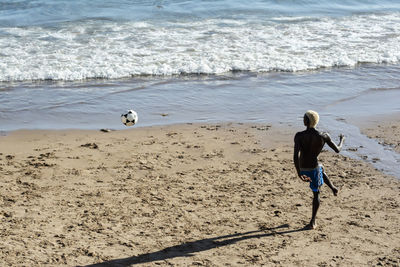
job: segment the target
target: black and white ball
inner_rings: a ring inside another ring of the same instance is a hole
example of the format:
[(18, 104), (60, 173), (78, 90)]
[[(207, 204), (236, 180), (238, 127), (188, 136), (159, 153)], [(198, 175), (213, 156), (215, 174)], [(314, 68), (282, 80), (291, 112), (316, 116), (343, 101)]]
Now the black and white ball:
[(127, 126), (131, 126), (135, 125), (138, 121), (138, 117), (137, 113), (133, 110), (128, 110), (126, 113), (121, 115), (121, 120), (123, 124)]

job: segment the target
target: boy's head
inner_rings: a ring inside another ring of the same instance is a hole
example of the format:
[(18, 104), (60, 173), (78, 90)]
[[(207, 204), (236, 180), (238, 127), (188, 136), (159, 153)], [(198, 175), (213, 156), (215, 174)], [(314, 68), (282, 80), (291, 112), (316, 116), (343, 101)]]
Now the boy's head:
[(304, 118), (304, 125), (310, 128), (315, 128), (319, 121), (319, 117), (318, 113), (312, 110), (309, 110), (305, 113)]

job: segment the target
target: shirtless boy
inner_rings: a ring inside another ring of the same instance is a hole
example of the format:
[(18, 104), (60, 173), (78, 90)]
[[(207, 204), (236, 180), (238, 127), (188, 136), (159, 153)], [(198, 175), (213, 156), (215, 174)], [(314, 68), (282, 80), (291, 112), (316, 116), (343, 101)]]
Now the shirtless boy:
[(325, 172), (323, 166), (318, 163), (318, 156), (326, 143), (330, 147), (337, 153), (339, 153), (342, 147), (345, 138), (342, 134), (339, 136), (340, 140), (338, 146), (333, 142), (328, 134), (317, 130), (315, 128), (319, 121), (319, 116), (317, 112), (308, 109), (304, 116), (304, 125), (308, 128), (304, 131), (296, 133), (294, 140), (295, 143), (294, 148), (294, 153), (293, 158), (297, 173), (299, 177), (302, 181), (310, 183), (310, 187), (313, 192), (313, 204), (311, 222), (305, 227), (311, 229), (316, 229), (316, 217), (320, 202), (319, 193), (320, 195), (320, 188), (325, 182), (336, 197), (338, 190), (331, 182)]

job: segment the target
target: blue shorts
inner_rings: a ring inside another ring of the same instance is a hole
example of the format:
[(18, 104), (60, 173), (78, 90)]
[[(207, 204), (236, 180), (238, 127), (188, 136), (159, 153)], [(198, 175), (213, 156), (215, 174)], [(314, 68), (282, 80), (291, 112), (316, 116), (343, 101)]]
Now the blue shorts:
[(313, 192), (317, 192), (319, 191), (319, 187), (323, 185), (324, 184), (323, 179), (323, 167), (320, 165), (314, 169), (308, 170), (301, 170), (300, 173), (301, 175), (305, 175), (311, 178), (310, 187)]

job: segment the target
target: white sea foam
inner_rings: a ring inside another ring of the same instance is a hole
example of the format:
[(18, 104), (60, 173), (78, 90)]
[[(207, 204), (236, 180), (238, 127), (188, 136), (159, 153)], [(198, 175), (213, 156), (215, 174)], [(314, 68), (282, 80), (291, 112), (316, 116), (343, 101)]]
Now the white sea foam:
[(269, 22), (237, 20), (207, 19), (195, 21), (159, 22), (152, 21), (142, 22), (120, 22), (104, 20), (95, 20), (66, 23), (56, 27), (37, 26), (2, 28), (0, 36), (0, 81), (33, 80), (79, 80), (91, 78), (119, 78), (140, 75), (217, 74), (232, 71), (252, 71), (256, 72), (285, 71), (295, 72), (340, 66), (352, 66), (362, 63), (398, 63), (400, 59), (400, 13), (357, 15), (347, 17), (310, 19), (278, 18)]

